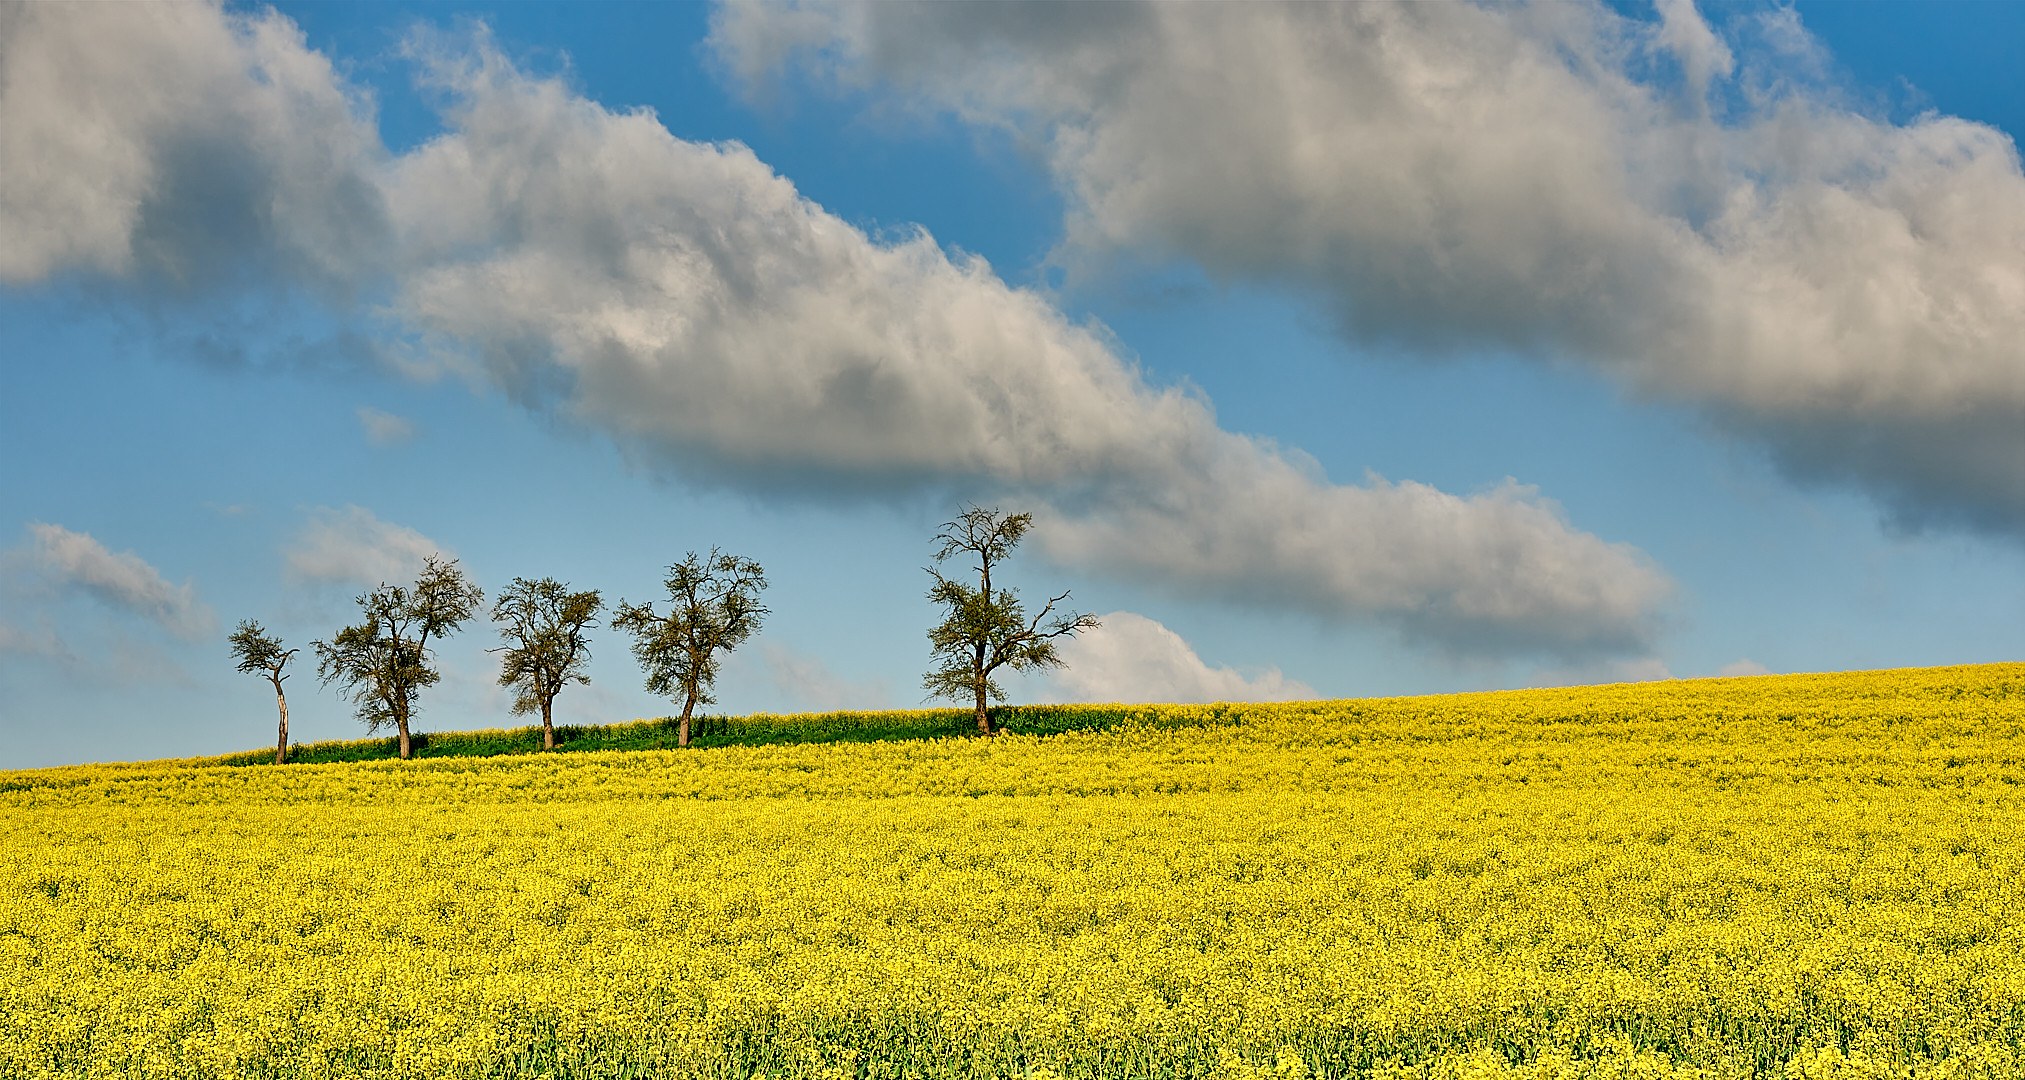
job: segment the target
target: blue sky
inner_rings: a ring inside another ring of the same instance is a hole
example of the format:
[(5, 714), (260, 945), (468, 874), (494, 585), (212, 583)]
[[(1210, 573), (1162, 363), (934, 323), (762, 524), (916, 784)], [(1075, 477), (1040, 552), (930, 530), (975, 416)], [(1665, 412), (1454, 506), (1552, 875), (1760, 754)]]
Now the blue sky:
[[(302, 647), (346, 624), (355, 594), (442, 550), (493, 592), (516, 576), (552, 576), (634, 602), (654, 598), (666, 563), (717, 544), (766, 566), (772, 616), (719, 684), (724, 711), (915, 706), (927, 657), (929, 537), (967, 499), (1035, 511), (1038, 527), (1013, 568), (1025, 596), (1066, 590), (1107, 626), (1069, 649), (1066, 671), (1012, 684), (1023, 701), (1357, 696), (1756, 671), (1811, 671), (2017, 659), (2025, 619), (2025, 188), (2016, 153), (2025, 83), (2005, 58), (2025, 29), (2017, 4), (1131, 7), (552, 5), (31, 6), (0, 15), (0, 472), (0, 768), (204, 753), (258, 746), (273, 730), (265, 684), (232, 670), (223, 635), (250, 616)], [(487, 624), (448, 640), (422, 730), (510, 725)], [(591, 683), (557, 700), (562, 723), (662, 715), (617, 635), (599, 632)], [(298, 740), (360, 735), (347, 705), (299, 658), (288, 686)]]

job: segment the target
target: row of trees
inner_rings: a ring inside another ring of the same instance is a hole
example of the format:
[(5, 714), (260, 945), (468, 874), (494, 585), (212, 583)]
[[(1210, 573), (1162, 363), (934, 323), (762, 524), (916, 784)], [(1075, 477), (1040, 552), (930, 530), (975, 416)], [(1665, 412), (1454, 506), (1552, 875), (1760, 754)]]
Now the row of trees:
[[(1092, 616), (1059, 609), (1070, 593), (1053, 596), (1029, 619), (1014, 589), (994, 585), (993, 574), (1032, 525), (1032, 515), (971, 506), (935, 536), (938, 567), (961, 555), (972, 561), (978, 584), (927, 567), (933, 581), (927, 597), (945, 608), (944, 619), (928, 632), (934, 665), (923, 680), (930, 695), (972, 703), (979, 732), (993, 734), (989, 703), (1006, 697), (994, 675), (1003, 670), (1026, 671), (1060, 665), (1056, 641), (1099, 625)], [(452, 561), (430, 556), (412, 586), (384, 584), (356, 598), (363, 620), (313, 644), (321, 683), (341, 688), (370, 732), (394, 727), (403, 760), (411, 756), (411, 726), (421, 691), (441, 680), (432, 649), (481, 612), (485, 594)], [(677, 744), (687, 747), (695, 706), (716, 702), (712, 691), (723, 657), (756, 633), (769, 610), (758, 602), (767, 580), (758, 562), (714, 549), (705, 557), (692, 551), (667, 569), (668, 613), (622, 601), (612, 610), (611, 627), (631, 635), (633, 652), (646, 674), (646, 689), (682, 704)], [(554, 748), (553, 702), (569, 683), (588, 684), (589, 636), (606, 607), (599, 590), (577, 591), (551, 578), (517, 578), (497, 597), (490, 614), (502, 638), (500, 685), (514, 691), (514, 715), (541, 714), (545, 750)], [(287, 760), (286, 666), (296, 653), (254, 620), (243, 620), (229, 638), (239, 671), (266, 677), (274, 686), (280, 718), (275, 763)]]

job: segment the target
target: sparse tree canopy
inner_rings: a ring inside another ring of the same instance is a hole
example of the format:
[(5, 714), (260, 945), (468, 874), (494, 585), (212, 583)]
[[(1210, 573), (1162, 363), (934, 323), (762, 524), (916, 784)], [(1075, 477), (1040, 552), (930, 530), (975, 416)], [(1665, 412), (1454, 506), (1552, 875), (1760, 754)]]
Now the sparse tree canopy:
[(715, 703), (710, 691), (719, 670), (718, 652), (729, 652), (756, 632), (768, 610), (757, 602), (767, 583), (759, 563), (713, 549), (706, 558), (689, 551), (682, 561), (669, 567), (665, 583), (672, 604), (668, 616), (657, 616), (650, 604), (634, 606), (621, 600), (611, 626), (634, 635), (633, 652), (647, 674), (646, 687), (652, 692), (683, 701), (678, 744), (689, 745), (691, 718), (696, 705)]
[(971, 505), (958, 519), (944, 524), (935, 558), (939, 564), (960, 553), (970, 557), (980, 582), (974, 587), (927, 567), (935, 583), (926, 595), (949, 611), (943, 622), (929, 631), (932, 654), (939, 664), (923, 680), (929, 695), (973, 703), (979, 732), (993, 734), (988, 703), (1006, 697), (992, 675), (1001, 668), (1020, 672), (1061, 665), (1054, 641), (1100, 625), (1093, 616), (1054, 609), (1071, 595), (1066, 591), (1052, 599), (1029, 621), (1014, 589), (993, 589), (992, 572), (1017, 545), (1033, 521), (1030, 513), (1007, 514)]
[(288, 710), (282, 683), (288, 676), (282, 670), (299, 649), (283, 649), (279, 638), (266, 633), (259, 622), (249, 619), (241, 621), (229, 639), (238, 670), (245, 673), (262, 675), (270, 680), (276, 692), (279, 715), (279, 727), (275, 764), (285, 763), (288, 740)]
[(555, 748), (551, 706), (560, 689), (571, 682), (587, 684), (591, 681), (581, 670), (591, 657), (585, 631), (596, 624), (595, 618), (603, 606), (599, 591), (570, 592), (567, 586), (548, 577), (535, 582), (518, 577), (498, 597), (492, 614), (507, 645), (497, 651), (503, 653), (499, 685), (518, 689), (512, 712), (517, 715), (540, 712), (544, 735), (544, 749)]
[(477, 609), (483, 599), (482, 591), (456, 568), (456, 562), (431, 555), (412, 589), (386, 584), (356, 599), (366, 620), (340, 631), (330, 643), (316, 641), (321, 682), (341, 685), (357, 707), (357, 717), (373, 732), (390, 725), (398, 729), (400, 756), (406, 760), (411, 754), (410, 724), (420, 690), (439, 681), (440, 675), (430, 664), (429, 642), (455, 632)]

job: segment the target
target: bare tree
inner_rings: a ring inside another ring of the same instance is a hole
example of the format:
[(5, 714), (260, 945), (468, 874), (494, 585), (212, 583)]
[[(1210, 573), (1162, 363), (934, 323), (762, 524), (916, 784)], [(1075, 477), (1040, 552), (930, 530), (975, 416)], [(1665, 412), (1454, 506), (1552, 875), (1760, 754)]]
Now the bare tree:
[(544, 751), (555, 748), (551, 704), (560, 690), (569, 683), (589, 684), (590, 678), (581, 671), (590, 658), (585, 631), (596, 624), (595, 617), (604, 605), (598, 590), (576, 592), (548, 577), (535, 582), (517, 577), (498, 597), (492, 615), (508, 645), (491, 651), (504, 652), (499, 685), (518, 689), (512, 711), (516, 716), (540, 712), (544, 736)]
[(238, 670), (245, 673), (262, 675), (271, 681), (276, 692), (279, 715), (279, 727), (275, 759), (277, 765), (284, 764), (288, 742), (288, 708), (281, 681), (288, 677), (282, 670), (299, 649), (282, 650), (282, 641), (277, 637), (267, 634), (259, 622), (249, 619), (241, 621), (229, 639)]
[(1029, 621), (1014, 589), (993, 589), (993, 567), (1005, 560), (1032, 523), (1032, 513), (1007, 514), (971, 505), (956, 520), (943, 524), (935, 559), (940, 563), (961, 552), (973, 560), (979, 583), (975, 588), (927, 567), (935, 583), (926, 596), (949, 610), (943, 621), (928, 632), (932, 654), (940, 664), (925, 675), (924, 684), (930, 695), (973, 703), (980, 734), (994, 734), (987, 703), (1006, 696), (992, 676), (999, 669), (1026, 671), (1062, 665), (1054, 641), (1100, 625), (1093, 615), (1054, 611), (1070, 594), (1066, 591), (1048, 600), (1039, 613)]
[(706, 558), (691, 552), (669, 568), (665, 581), (672, 607), (667, 616), (657, 616), (650, 604), (634, 606), (621, 600), (611, 626), (634, 634), (633, 652), (647, 674), (646, 687), (654, 693), (683, 700), (678, 745), (686, 747), (690, 740), (691, 718), (696, 705), (716, 702), (710, 691), (718, 672), (718, 652), (729, 652), (756, 632), (768, 610), (757, 602), (767, 583), (759, 563), (713, 549)]
[(430, 664), (429, 642), (456, 631), (482, 603), (483, 592), (457, 569), (455, 561), (429, 555), (413, 589), (384, 584), (356, 599), (366, 618), (363, 623), (342, 629), (330, 642), (314, 642), (319, 658), (319, 676), (324, 685), (340, 684), (357, 707), (357, 716), (372, 732), (391, 725), (398, 730), (401, 759), (411, 757), (410, 723), (420, 690), (440, 681), (440, 675)]

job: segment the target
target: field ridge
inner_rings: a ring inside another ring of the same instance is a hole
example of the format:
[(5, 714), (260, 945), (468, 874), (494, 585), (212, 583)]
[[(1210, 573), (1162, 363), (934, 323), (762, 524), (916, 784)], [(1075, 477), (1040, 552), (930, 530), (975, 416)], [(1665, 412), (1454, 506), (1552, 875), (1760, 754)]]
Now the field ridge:
[[(1678, 701), (1702, 698), (1734, 704), (1739, 691), (1771, 703), (1807, 698), (1810, 689), (1860, 681), (1874, 684), (1875, 692), (1889, 696), (1941, 694), (1953, 699), (1963, 694), (2025, 699), (2025, 662), (1837, 672), (1658, 680), (1643, 682), (1266, 703), (1150, 704), (1104, 703), (1040, 704), (993, 707), (994, 724), (1013, 734), (1040, 735), (1130, 727), (1212, 727), (1244, 724), (1250, 718), (1304, 710), (1335, 717), (1362, 709), (1439, 708), (1445, 701), (1552, 702), (1579, 713), (1597, 701), (1620, 699), (1631, 689), (1645, 702), (1656, 689), (1660, 699)], [(786, 714), (705, 715), (692, 720), (693, 748), (893, 741), (972, 736), (972, 712), (963, 708), (839, 710)], [(557, 752), (666, 750), (676, 748), (676, 718), (664, 716), (603, 725), (556, 725)], [(486, 757), (543, 753), (541, 727), (528, 726), (414, 734), (414, 757)], [(392, 735), (291, 744), (288, 765), (398, 759), (398, 739)], [(272, 746), (216, 755), (92, 763), (47, 768), (254, 766), (273, 763)], [(11, 775), (44, 770), (0, 770), (0, 791)]]

